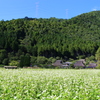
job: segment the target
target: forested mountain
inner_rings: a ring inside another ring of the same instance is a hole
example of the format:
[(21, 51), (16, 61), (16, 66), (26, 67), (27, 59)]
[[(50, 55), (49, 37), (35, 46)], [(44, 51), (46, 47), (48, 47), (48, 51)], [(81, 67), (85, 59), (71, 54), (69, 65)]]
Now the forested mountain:
[(86, 57), (89, 56), (94, 55), (100, 45), (100, 11), (92, 11), (94, 12), (85, 13), (70, 19), (60, 19), (54, 18), (44, 19), (42, 18), (38, 19), (34, 18), (30, 18), (26, 17), (22, 19), (18, 19), (14, 20), (15, 19), (8, 21), (0, 21), (0, 63), (8, 62), (12, 60), (20, 60), (21, 58), (21, 56), (29, 55), (32, 57), (34, 57), (43, 56), (47, 58), (54, 57), (59, 57), (65, 59), (73, 58), (75, 59), (79, 56), (81, 55)]

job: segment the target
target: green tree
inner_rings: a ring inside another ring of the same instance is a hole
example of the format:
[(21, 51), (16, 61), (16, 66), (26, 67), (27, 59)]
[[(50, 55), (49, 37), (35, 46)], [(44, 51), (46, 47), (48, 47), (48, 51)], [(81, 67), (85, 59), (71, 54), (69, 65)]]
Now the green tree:
[(19, 66), (22, 68), (24, 65), (24, 55), (21, 55), (20, 57), (20, 61)]
[(47, 58), (43, 56), (38, 56), (37, 59), (37, 63), (39, 64), (43, 64), (47, 63)]
[(5, 65), (8, 65), (9, 61), (9, 60), (10, 59), (6, 58), (1, 62)]
[(37, 57), (33, 56), (31, 56), (31, 61), (29, 62), (33, 65), (37, 63)]
[(100, 62), (96, 67), (96, 69), (100, 69)]
[(7, 53), (6, 50), (0, 50), (0, 62), (1, 64), (3, 60), (7, 57)]
[(98, 62), (100, 62), (100, 46), (96, 52), (95, 57)]
[(9, 65), (12, 66), (18, 66), (19, 62), (18, 61), (14, 61), (14, 60), (10, 62)]
[(21, 55), (20, 58), (20, 65), (19, 63), (20, 67), (26, 66), (26, 67), (30, 66), (30, 61), (31, 59), (29, 54), (25, 54), (27, 55)]
[(30, 63), (31, 59), (29, 54), (27, 53), (24, 57), (24, 66), (30, 66)]

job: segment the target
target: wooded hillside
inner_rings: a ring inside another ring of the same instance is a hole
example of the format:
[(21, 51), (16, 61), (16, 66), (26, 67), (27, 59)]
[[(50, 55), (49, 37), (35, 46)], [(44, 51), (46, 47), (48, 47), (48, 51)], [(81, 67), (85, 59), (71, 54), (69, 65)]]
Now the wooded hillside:
[(70, 19), (60, 19), (54, 18), (44, 19), (42, 18), (38, 19), (34, 18), (30, 18), (26, 17), (22, 19), (18, 19), (14, 20), (15, 19), (8, 21), (0, 21), (0, 63), (8, 62), (12, 60), (20, 60), (21, 58), (21, 56), (30, 55), (31, 57), (44, 56), (47, 58), (54, 57), (59, 57), (64, 59), (68, 59), (71, 58), (75, 59), (80, 56), (84, 56), (85, 57), (89, 56), (94, 55), (100, 45), (100, 11), (92, 11), (94, 12), (85, 13)]

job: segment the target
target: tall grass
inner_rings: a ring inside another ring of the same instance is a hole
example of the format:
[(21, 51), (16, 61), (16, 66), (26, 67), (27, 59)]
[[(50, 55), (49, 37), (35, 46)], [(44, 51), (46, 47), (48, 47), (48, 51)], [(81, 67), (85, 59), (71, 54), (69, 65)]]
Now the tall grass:
[(100, 70), (78, 70), (54, 69), (56, 70), (50, 69), (12, 69), (14, 70), (8, 69), (0, 69), (0, 100), (100, 100)]

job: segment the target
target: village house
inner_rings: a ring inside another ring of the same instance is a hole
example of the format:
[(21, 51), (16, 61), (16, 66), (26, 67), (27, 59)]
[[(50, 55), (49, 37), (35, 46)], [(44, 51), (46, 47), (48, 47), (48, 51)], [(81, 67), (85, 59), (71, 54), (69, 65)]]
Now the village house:
[(97, 64), (95, 63), (91, 63), (88, 65), (89, 66), (85, 68), (92, 68), (92, 69), (96, 68)]
[(85, 68), (85, 65), (83, 61), (78, 61), (74, 64), (74, 68)]
[(64, 62), (61, 60), (56, 60), (56, 62), (52, 64), (53, 66), (57, 67), (58, 66), (60, 68), (68, 68), (71, 63), (72, 62)]
[(51, 65), (55, 66), (62, 66), (63, 64), (62, 60), (56, 60), (56, 62)]

